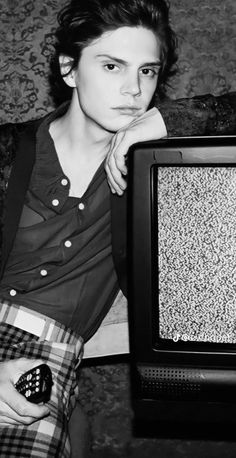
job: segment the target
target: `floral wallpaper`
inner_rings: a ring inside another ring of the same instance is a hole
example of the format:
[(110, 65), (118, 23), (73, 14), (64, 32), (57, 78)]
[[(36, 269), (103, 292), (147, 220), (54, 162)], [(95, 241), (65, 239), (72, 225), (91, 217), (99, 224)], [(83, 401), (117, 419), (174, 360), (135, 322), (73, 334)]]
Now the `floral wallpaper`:
[(189, 97), (196, 95), (207, 93), (212, 93), (217, 96), (227, 91), (236, 90), (236, 29), (235, 25), (236, 17), (236, 2), (232, 0), (170, 0), (172, 25), (177, 34), (179, 41), (179, 51), (178, 74), (172, 82), (173, 88), (168, 92), (172, 98)]
[[(57, 13), (64, 4), (64, 0), (0, 0), (0, 122), (11, 121), (24, 121), (41, 116), (54, 108), (48, 94), (48, 68), (50, 56), (52, 52), (53, 34), (57, 23), (56, 18)], [(236, 0), (179, 0), (170, 0), (171, 21), (179, 39), (179, 57), (178, 74), (173, 78), (168, 94), (171, 98), (187, 97), (203, 93), (213, 93), (217, 95), (229, 90), (236, 90), (236, 57), (235, 53), (236, 45)]]
[[(64, 0), (0, 0), (0, 123), (20, 121), (24, 121), (42, 116), (54, 108), (48, 94), (49, 87), (47, 79), (49, 62), (53, 47), (53, 35), (56, 25), (56, 14), (64, 4)], [(236, 90), (236, 0), (170, 0), (172, 25), (179, 38), (179, 57), (178, 72), (171, 82), (168, 95), (173, 98), (188, 97), (209, 92), (218, 95), (226, 91)], [(149, 447), (160, 447), (160, 442), (148, 442), (142, 439), (134, 439), (132, 431), (132, 413), (129, 389), (129, 371), (127, 363), (83, 367), (81, 373), (81, 401), (90, 419), (93, 437), (94, 456), (124, 457), (129, 456), (144, 456)], [(182, 450), (189, 456), (187, 449), (188, 444), (181, 443)], [(99, 453), (101, 449), (108, 450), (107, 454)], [(169, 452), (174, 447), (174, 443), (170, 443)], [(138, 447), (144, 451), (138, 454)], [(174, 454), (169, 456), (186, 456)], [(149, 456), (155, 456), (153, 451)]]

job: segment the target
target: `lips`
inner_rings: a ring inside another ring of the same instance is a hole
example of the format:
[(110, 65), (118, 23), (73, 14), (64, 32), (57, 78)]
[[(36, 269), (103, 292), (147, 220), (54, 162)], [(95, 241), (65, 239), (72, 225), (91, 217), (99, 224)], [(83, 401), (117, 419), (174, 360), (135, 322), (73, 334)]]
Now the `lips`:
[(122, 114), (130, 115), (135, 116), (137, 116), (138, 113), (141, 109), (137, 107), (129, 106), (117, 106), (119, 107), (114, 107), (113, 110), (115, 110)]

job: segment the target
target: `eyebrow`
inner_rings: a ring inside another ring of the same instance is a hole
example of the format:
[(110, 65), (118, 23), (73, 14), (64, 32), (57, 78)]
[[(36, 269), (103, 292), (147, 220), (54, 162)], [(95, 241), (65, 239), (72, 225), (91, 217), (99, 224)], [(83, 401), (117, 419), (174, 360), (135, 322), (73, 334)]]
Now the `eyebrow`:
[[(107, 54), (99, 54), (95, 57), (97, 58), (101, 58), (99, 57), (106, 58), (113, 60), (118, 63), (122, 64), (123, 65), (128, 65), (130, 64), (126, 61), (117, 57), (115, 57), (111, 55)], [(158, 60), (150, 62), (143, 63), (141, 66), (141, 67), (146, 66), (161, 66), (161, 62), (158, 58)]]

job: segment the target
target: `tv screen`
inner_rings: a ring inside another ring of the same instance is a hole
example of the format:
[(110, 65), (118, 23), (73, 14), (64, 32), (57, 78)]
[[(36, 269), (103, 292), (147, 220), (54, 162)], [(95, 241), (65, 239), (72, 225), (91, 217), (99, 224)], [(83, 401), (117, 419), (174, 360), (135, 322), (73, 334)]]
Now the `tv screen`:
[(155, 192), (154, 203), (154, 217), (157, 221), (156, 232), (157, 241), (156, 262), (158, 266), (156, 307), (153, 311), (157, 314), (158, 322), (158, 328), (156, 334), (156, 347), (159, 339), (175, 342), (199, 342), (231, 344), (236, 344), (236, 167), (231, 166), (211, 165), (200, 164), (192, 166), (186, 164), (182, 166), (153, 166)]
[(128, 294), (134, 409), (137, 415), (151, 415), (155, 418), (171, 416), (177, 420), (192, 419), (197, 401), (200, 414), (193, 416), (199, 420), (216, 420), (216, 405), (227, 405), (226, 416), (229, 409), (236, 408), (236, 136), (220, 137), (201, 137), (173, 138), (133, 145), (129, 152), (128, 215), (129, 290)]

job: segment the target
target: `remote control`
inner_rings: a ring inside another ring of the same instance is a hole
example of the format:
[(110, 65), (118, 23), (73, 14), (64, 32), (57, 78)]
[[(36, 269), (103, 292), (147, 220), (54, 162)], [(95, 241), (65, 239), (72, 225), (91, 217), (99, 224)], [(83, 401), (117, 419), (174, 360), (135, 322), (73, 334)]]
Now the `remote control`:
[(20, 377), (15, 386), (15, 387), (19, 393), (25, 396), (27, 400), (33, 403), (48, 402), (50, 398), (51, 388), (53, 384), (52, 379), (52, 374), (50, 369), (47, 364), (42, 364), (28, 371)]

